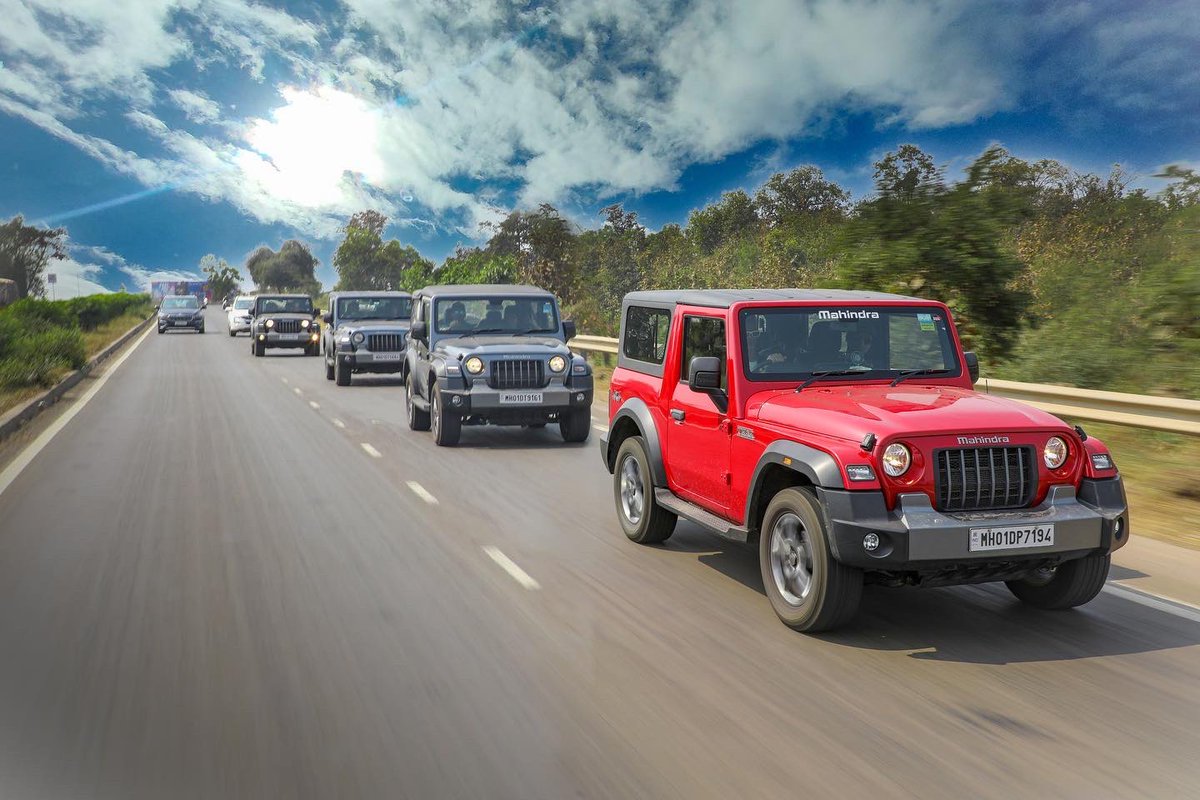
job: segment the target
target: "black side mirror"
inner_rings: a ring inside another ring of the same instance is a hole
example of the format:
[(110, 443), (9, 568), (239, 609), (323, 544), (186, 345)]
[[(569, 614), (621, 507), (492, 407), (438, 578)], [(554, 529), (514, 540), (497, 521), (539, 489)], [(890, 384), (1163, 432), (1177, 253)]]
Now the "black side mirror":
[(324, 323), (331, 325), (332, 323), (332, 314), (329, 312), (327, 312), (322, 315), (322, 319)]
[(321, 310), (318, 308), (314, 308), (313, 311), (313, 319), (317, 318), (321, 316)]
[(569, 341), (577, 335), (576, 323), (572, 320), (563, 320), (562, 324), (563, 328), (564, 337), (566, 341)]
[(425, 320), (420, 320), (411, 322), (409, 333), (411, 337), (423, 342), (427, 342), (428, 336), (428, 326)]
[(708, 394), (721, 412), (727, 410), (727, 397), (725, 392), (721, 387), (721, 359), (713, 356), (697, 356), (691, 360), (689, 370), (689, 385), (695, 391)]
[(968, 372), (973, 384), (979, 381), (979, 364), (977, 354), (971, 351), (964, 351), (964, 357), (967, 367)]

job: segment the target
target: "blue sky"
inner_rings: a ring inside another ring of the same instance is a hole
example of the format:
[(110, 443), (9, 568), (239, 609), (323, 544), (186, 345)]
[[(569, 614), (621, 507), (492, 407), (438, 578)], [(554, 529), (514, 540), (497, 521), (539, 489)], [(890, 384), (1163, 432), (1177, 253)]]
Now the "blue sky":
[(298, 0), (273, 4), (231, 0), (0, 0), (0, 219), (14, 215), (69, 228), (73, 258), (57, 265), (60, 293), (138, 286), (152, 275), (190, 274), (209, 251), (238, 265), (256, 245), (300, 237), (323, 261), (317, 277), (332, 285), (331, 259), (341, 225), (356, 209), (377, 208), (393, 220), (388, 232), (438, 261), (457, 245), (479, 243), (482, 224), (516, 208), (551, 202), (581, 225), (596, 225), (600, 207), (620, 200), (652, 227), (686, 220), (688, 212), (732, 188), (752, 188), (774, 172), (811, 162), (861, 197), (870, 191), (871, 163), (903, 142), (917, 143), (952, 173), (997, 141), (1024, 158), (1056, 158), (1079, 170), (1105, 172), (1117, 161), (1153, 190), (1153, 173), (1166, 163), (1200, 163), (1200, 3), (1187, 2), (966, 2), (962, 0), (721, 0), (516, 2), (504, 0)]

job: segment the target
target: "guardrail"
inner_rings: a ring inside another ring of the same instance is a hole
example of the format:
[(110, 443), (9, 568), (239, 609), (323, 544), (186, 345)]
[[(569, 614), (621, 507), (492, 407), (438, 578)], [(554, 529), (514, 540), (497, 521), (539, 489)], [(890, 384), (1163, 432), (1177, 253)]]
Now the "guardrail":
[[(1075, 421), (1091, 421), (1159, 431), (1200, 436), (1200, 401), (1094, 390), (1066, 386), (1028, 383), (984, 378), (976, 385), (981, 391), (1020, 401), (1053, 414)], [(580, 335), (571, 340), (571, 347), (580, 351), (612, 356), (618, 353), (618, 340), (614, 338)]]

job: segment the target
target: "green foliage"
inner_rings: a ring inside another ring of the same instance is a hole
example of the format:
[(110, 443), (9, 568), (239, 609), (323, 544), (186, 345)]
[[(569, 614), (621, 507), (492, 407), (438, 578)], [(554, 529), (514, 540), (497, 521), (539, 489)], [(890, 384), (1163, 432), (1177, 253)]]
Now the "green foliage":
[(209, 288), (214, 299), (224, 299), (239, 289), (242, 277), (239, 271), (230, 265), (223, 259), (218, 259), (214, 254), (207, 254), (200, 260), (200, 269), (206, 275)]
[(23, 217), (18, 215), (0, 226), (0, 278), (12, 280), (16, 283), (18, 297), (39, 297), (45, 294), (44, 272), (51, 259), (66, 259), (66, 232), (65, 228), (47, 229), (24, 225)]
[(265, 245), (260, 246), (247, 259), (244, 267), (260, 290), (271, 291), (306, 293), (314, 296), (320, 293), (321, 287), (315, 276), (315, 270), (318, 262), (307, 245), (296, 240), (287, 240), (277, 252)]
[(335, 253), (333, 262), (340, 278), (334, 290), (414, 290), (429, 283), (434, 263), (424, 258), (413, 246), (405, 246), (395, 239), (384, 242), (381, 236), (387, 221), (386, 216), (374, 211), (365, 211), (354, 215), (344, 228), (344, 236)]
[(490, 254), (477, 248), (460, 248), (420, 285), (435, 284), (518, 284), (520, 271), (515, 256)]

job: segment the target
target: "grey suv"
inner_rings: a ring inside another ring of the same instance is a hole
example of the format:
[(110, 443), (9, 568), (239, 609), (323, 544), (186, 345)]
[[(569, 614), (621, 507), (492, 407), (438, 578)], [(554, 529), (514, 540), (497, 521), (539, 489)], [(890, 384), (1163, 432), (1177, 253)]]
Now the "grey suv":
[(320, 351), (320, 327), (317, 321), (319, 310), (314, 307), (310, 297), (300, 294), (258, 295), (251, 309), (251, 337), (252, 353), (256, 356), (264, 356), (266, 350), (272, 348), (303, 348), (307, 356), (317, 356)]
[(385, 291), (335, 292), (330, 295), (330, 310), (324, 316), (325, 328), (322, 338), (325, 356), (326, 378), (341, 386), (350, 386), (353, 373), (403, 374), (405, 350), (413, 298), (406, 292)]
[(555, 296), (537, 287), (513, 285), (430, 286), (416, 292), (406, 358), (406, 410), (411, 430), (432, 430), (438, 445), (457, 444), (463, 424), (523, 425), (538, 428), (556, 421), (566, 442), (585, 442), (590, 432), (593, 377), (585, 358), (570, 351), (566, 342), (575, 335), (574, 322), (561, 320)]

